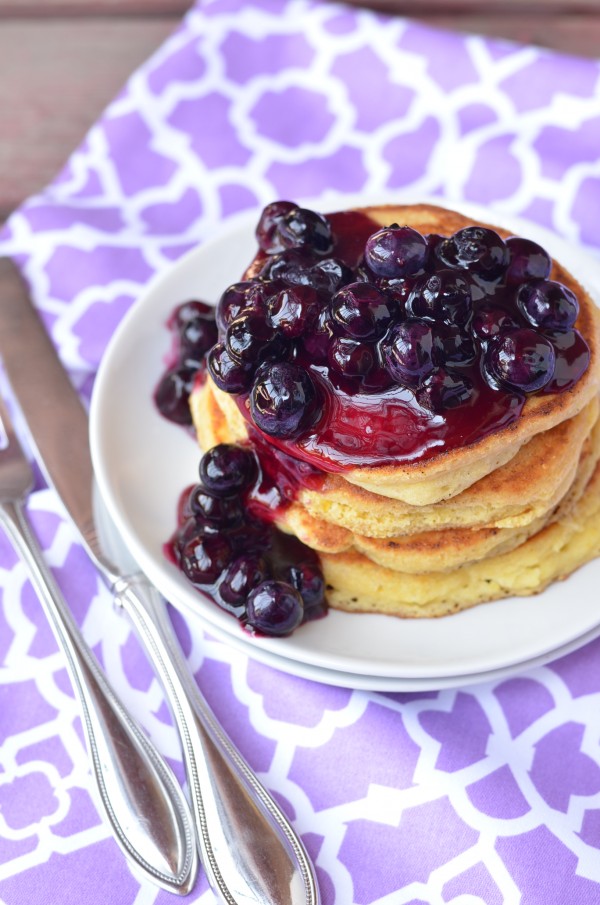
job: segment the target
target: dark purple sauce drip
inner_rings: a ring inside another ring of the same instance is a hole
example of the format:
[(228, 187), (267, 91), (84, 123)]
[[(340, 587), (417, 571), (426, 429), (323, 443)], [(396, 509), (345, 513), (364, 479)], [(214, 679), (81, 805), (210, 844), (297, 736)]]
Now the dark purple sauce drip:
[[(195, 587), (220, 607), (234, 616), (244, 628), (255, 634), (278, 634), (267, 627), (259, 628), (248, 621), (248, 596), (253, 586), (239, 589), (240, 577), (254, 570), (255, 581), (276, 582), (281, 587), (291, 587), (299, 592), (302, 599), (301, 624), (326, 616), (327, 607), (323, 580), (318, 555), (295, 537), (281, 532), (273, 523), (277, 515), (293, 498), (297, 485), (292, 478), (298, 465), (287, 461), (286, 455), (276, 456), (279, 466), (272, 476), (259, 465), (261, 453), (257, 456), (256, 478), (240, 494), (226, 499), (241, 504), (231, 518), (230, 511), (218, 513), (214, 521), (200, 517), (193, 501), (199, 492), (208, 493), (202, 484), (192, 485), (181, 494), (177, 512), (177, 530), (163, 548), (168, 560), (181, 568)], [(200, 559), (202, 568), (194, 573), (193, 550), (197, 551), (196, 564)]]

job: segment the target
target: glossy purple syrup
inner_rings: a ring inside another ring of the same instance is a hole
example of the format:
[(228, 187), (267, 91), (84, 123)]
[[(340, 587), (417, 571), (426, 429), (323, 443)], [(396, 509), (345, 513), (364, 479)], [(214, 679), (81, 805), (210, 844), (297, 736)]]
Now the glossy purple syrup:
[[(341, 472), (356, 467), (394, 465), (426, 460), (434, 456), (475, 443), (507, 427), (519, 418), (527, 397), (521, 390), (501, 386), (482, 370), (483, 347), (471, 362), (454, 369), (471, 389), (468, 401), (439, 412), (418, 403), (428, 396), (398, 384), (377, 386), (377, 380), (340, 377), (337, 355), (332, 369), (330, 360), (319, 361), (318, 346), (311, 337), (309, 342), (296, 348), (294, 361), (312, 374), (320, 390), (323, 403), (321, 419), (299, 437), (291, 438), (268, 436), (264, 452), (267, 457), (272, 449), (288, 453), (324, 472)], [(575, 384), (589, 363), (589, 350), (582, 336), (573, 328), (564, 333), (547, 333), (556, 350), (556, 368), (553, 378), (541, 391), (545, 394), (562, 392)], [(366, 239), (379, 227), (363, 213), (346, 212), (329, 216), (335, 240), (333, 253), (348, 266), (359, 269)], [(520, 328), (532, 326), (515, 305), (515, 285), (500, 277), (493, 281), (479, 279), (468, 271), (456, 271), (459, 277), (464, 273), (471, 281), (474, 324), (479, 310), (492, 305)], [(438, 270), (446, 275), (447, 262), (433, 261), (420, 279), (430, 281), (429, 274)], [(248, 395), (239, 394), (237, 403), (246, 420), (251, 422)], [(466, 344), (474, 342), (471, 334), (464, 328)], [(411, 275), (411, 286), (418, 285), (419, 275)], [(332, 332), (327, 342), (332, 345)]]
[[(217, 499), (221, 504), (223, 518), (213, 520), (211, 511), (208, 515), (197, 506), (198, 496), (209, 496), (210, 490), (202, 482), (184, 489), (177, 508), (177, 529), (164, 547), (165, 556), (183, 571), (194, 586), (220, 607), (237, 618), (242, 626), (255, 634), (288, 634), (278, 625), (269, 629), (267, 616), (253, 625), (249, 622), (248, 597), (261, 582), (276, 582), (280, 596), (288, 585), (293, 594), (301, 594), (301, 623), (324, 617), (327, 611), (323, 579), (317, 554), (293, 536), (281, 532), (273, 523), (277, 515), (295, 496), (298, 486), (295, 477), (309, 483), (316, 478), (309, 466), (292, 461), (282, 453), (263, 458), (262, 441), (256, 436), (256, 465), (252, 477), (241, 491)], [(182, 563), (182, 552), (202, 543), (204, 547), (201, 554), (214, 557), (202, 575), (196, 574)], [(199, 468), (202, 476), (207, 458), (205, 454)], [(238, 517), (231, 519), (230, 513), (237, 505)], [(249, 448), (238, 447), (248, 455)], [(261, 467), (264, 460), (268, 467)]]
[[(494, 391), (475, 369), (472, 373), (474, 392), (470, 401), (444, 415), (437, 415), (418, 405), (412, 391), (396, 387), (383, 393), (349, 395), (332, 387), (327, 387), (323, 419), (317, 428), (291, 444), (287, 441), (271, 437), (270, 442), (280, 453), (293, 449), (297, 457), (325, 472), (341, 472), (356, 467), (389, 465), (427, 459), (442, 452), (473, 443), (511, 424), (520, 415), (525, 397)], [(244, 412), (244, 402), (240, 400), (240, 407)]]

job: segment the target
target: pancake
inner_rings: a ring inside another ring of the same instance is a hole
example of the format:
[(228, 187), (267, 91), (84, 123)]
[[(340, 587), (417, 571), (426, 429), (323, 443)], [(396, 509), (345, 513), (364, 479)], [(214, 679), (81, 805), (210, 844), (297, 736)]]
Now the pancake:
[[(597, 394), (600, 388), (600, 315), (590, 295), (562, 265), (554, 261), (550, 279), (559, 281), (572, 290), (579, 299), (580, 311), (576, 326), (586, 339), (591, 351), (590, 366), (574, 386), (558, 394), (534, 394), (527, 399), (520, 415), (513, 423), (472, 443), (437, 454), (428, 459), (387, 465), (348, 468), (343, 474), (345, 481), (374, 493), (414, 505), (428, 505), (454, 496), (511, 460), (529, 439), (578, 414)], [(378, 225), (387, 225), (393, 222), (413, 227), (424, 234), (435, 233), (447, 236), (464, 227), (472, 225), (488, 226), (506, 239), (510, 235), (507, 231), (487, 224), (479, 224), (453, 211), (430, 205), (372, 207), (361, 210)], [(241, 440), (245, 434), (245, 418), (234, 399), (222, 393), (219, 402), (230, 425), (233, 436)], [(250, 264), (243, 278), (249, 278), (256, 274), (261, 259)], [(338, 471), (337, 467), (328, 468), (326, 460), (320, 458), (319, 463), (324, 470)], [(279, 445), (293, 455), (294, 442)]]
[[(312, 517), (357, 534), (382, 538), (431, 530), (482, 526), (493, 527), (515, 527), (527, 525), (544, 515), (559, 502), (573, 482), (583, 444), (598, 417), (599, 407), (598, 398), (594, 398), (578, 415), (532, 438), (509, 462), (454, 497), (429, 506), (415, 506), (383, 497), (348, 483), (341, 475), (326, 475), (319, 490), (299, 488), (296, 503), (292, 504)], [(227, 420), (221, 406), (224, 395), (208, 382), (196, 387), (190, 399), (193, 420), (200, 446), (205, 450), (221, 442), (243, 442), (247, 436), (244, 424), (240, 433), (235, 432), (236, 421)]]
[(374, 612), (408, 618), (437, 617), (452, 614), (481, 603), (512, 596), (528, 596), (542, 591), (555, 581), (564, 579), (587, 562), (600, 555), (600, 465), (596, 465), (593, 475), (579, 501), (565, 517), (544, 528), (514, 550), (454, 570), (441, 573), (417, 574), (404, 573), (379, 566), (359, 552), (320, 555), (327, 586), (328, 603), (331, 607), (350, 612)]
[(372, 561), (387, 568), (414, 574), (444, 572), (490, 557), (512, 551), (546, 526), (564, 518), (581, 498), (600, 458), (600, 423), (593, 432), (584, 445), (574, 481), (562, 500), (547, 513), (525, 526), (515, 527), (504, 527), (448, 529), (382, 539), (353, 535), (351, 548), (365, 555)]
[(600, 422), (597, 422), (592, 433), (585, 441), (573, 482), (560, 502), (544, 514), (525, 526), (445, 529), (385, 538), (373, 538), (333, 526), (313, 518), (298, 506), (291, 507), (283, 512), (277, 522), (279, 527), (294, 534), (307, 545), (319, 552), (334, 553), (352, 550), (362, 553), (372, 561), (387, 568), (409, 573), (444, 572), (484, 558), (512, 550), (548, 524), (565, 516), (581, 497), (600, 457)]

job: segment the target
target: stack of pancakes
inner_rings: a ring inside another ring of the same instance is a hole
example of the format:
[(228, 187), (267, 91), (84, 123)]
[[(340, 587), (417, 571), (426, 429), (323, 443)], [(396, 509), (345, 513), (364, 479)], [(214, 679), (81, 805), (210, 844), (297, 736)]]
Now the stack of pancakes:
[[(319, 553), (328, 589), (328, 601), (333, 608), (361, 612), (381, 612), (405, 617), (440, 616), (501, 597), (536, 593), (600, 554), (600, 317), (592, 299), (570, 274), (555, 261), (551, 277), (572, 288), (580, 301), (580, 314), (576, 325), (591, 349), (591, 366), (574, 386), (560, 394), (531, 395), (516, 422), (470, 445), (440, 454), (421, 463), (375, 466), (325, 474), (318, 491), (299, 487), (295, 501), (276, 513), (276, 523)], [(221, 391), (209, 380), (195, 389), (190, 401), (196, 433), (203, 450), (222, 442), (248, 442), (247, 423), (234, 399)], [(422, 232), (448, 235), (473, 222), (442, 208), (424, 207), (368, 209), (369, 216), (382, 225), (394, 221), (410, 225)]]

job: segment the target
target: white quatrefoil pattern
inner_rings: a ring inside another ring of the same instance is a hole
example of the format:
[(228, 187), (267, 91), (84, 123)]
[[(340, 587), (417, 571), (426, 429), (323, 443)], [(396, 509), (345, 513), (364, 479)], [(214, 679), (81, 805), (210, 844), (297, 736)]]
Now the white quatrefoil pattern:
[[(600, 67), (597, 62), (564, 57), (539, 49), (432, 30), (420, 24), (319, 0), (207, 0), (196, 5), (164, 46), (132, 77), (52, 184), (13, 215), (0, 240), (2, 250), (18, 262), (66, 366), (84, 397), (89, 398), (99, 361), (119, 321), (151, 277), (208, 236), (227, 217), (276, 199), (407, 192), (487, 205), (494, 212), (525, 217), (596, 253), (600, 248)], [(598, 905), (600, 901), (600, 640), (546, 667), (479, 686), (425, 693), (372, 693), (335, 688), (275, 672), (204, 634), (200, 625), (173, 613), (191, 668), (227, 731), (294, 822), (317, 866), (324, 905)], [(0, 535), (0, 904), (7, 905), (168, 905), (172, 897), (131, 876), (95, 809), (76, 706), (57, 650), (23, 568)], [(123, 697), (181, 776), (177, 739), (157, 683), (125, 621), (112, 611), (110, 597), (87, 561), (54, 493), (39, 479), (29, 509), (50, 563), (87, 637)], [(202, 876), (189, 901), (212, 905), (214, 897)]]

